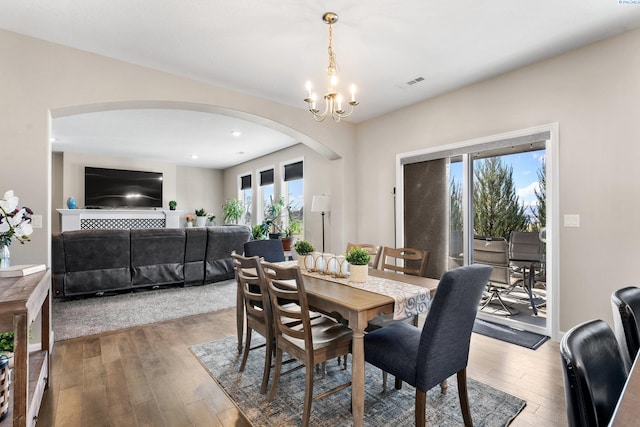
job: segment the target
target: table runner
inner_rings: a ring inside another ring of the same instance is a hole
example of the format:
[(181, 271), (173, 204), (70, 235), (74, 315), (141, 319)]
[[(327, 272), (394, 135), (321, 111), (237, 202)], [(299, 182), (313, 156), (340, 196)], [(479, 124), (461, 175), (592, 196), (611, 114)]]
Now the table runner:
[[(303, 275), (317, 278), (388, 296), (395, 300), (393, 316), (394, 320), (402, 320), (412, 316), (427, 312), (430, 305), (430, 289), (398, 281), (380, 278), (369, 275), (366, 282), (360, 283), (349, 281), (349, 278), (340, 278), (301, 269)], [(297, 265), (297, 261), (288, 261), (279, 263), (289, 267)]]

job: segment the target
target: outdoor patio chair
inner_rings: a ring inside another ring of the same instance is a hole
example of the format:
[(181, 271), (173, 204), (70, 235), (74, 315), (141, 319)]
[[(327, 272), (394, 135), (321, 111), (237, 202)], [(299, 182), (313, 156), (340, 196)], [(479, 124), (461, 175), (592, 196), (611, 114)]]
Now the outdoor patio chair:
[(510, 316), (518, 313), (518, 309), (508, 306), (502, 298), (501, 294), (511, 289), (513, 285), (509, 263), (507, 243), (505, 239), (501, 237), (475, 237), (473, 244), (473, 262), (492, 266), (493, 270), (487, 285), (487, 294), (484, 298), (481, 305), (481, 310), (485, 309), (494, 301), (498, 303), (505, 315)]

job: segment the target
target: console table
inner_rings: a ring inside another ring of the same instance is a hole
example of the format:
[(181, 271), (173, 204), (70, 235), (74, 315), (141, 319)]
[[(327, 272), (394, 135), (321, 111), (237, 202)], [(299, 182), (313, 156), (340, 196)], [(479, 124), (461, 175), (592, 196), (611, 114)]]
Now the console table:
[[(44, 392), (49, 385), (51, 318), (51, 302), (50, 297), (51, 281), (50, 270), (21, 277), (0, 278), (0, 331), (14, 331), (14, 370), (12, 391), (13, 395), (13, 408), (9, 408), (9, 416), (0, 423), (0, 427), (13, 425), (15, 427), (33, 427), (36, 423), (38, 413)], [(41, 350), (28, 353), (28, 333), (29, 327), (38, 314), (41, 313), (42, 325)]]
[(159, 209), (155, 210), (151, 209), (146, 210), (142, 209), (56, 209), (62, 216), (61, 227), (61, 232), (65, 231), (87, 229), (121, 229), (176, 228), (180, 228), (180, 215), (182, 211)]

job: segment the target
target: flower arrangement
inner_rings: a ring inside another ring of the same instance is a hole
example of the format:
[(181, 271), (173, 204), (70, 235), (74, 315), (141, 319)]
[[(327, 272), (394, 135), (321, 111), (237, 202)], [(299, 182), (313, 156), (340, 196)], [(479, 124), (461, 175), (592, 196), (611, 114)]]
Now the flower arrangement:
[(12, 240), (16, 240), (23, 244), (28, 240), (33, 231), (31, 223), (31, 216), (33, 212), (30, 208), (26, 207), (18, 208), (19, 198), (15, 196), (13, 190), (8, 190), (0, 201), (0, 246), (7, 246), (11, 244)]
[(193, 222), (195, 221), (195, 217), (192, 215), (187, 215), (186, 217), (186, 221), (189, 222)]

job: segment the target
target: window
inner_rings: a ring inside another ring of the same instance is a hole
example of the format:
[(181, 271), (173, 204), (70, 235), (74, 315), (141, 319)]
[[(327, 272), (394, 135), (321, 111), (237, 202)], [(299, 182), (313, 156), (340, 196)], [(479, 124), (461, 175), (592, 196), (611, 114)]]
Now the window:
[(242, 202), (245, 210), (244, 220), (244, 224), (251, 225), (252, 223), (252, 177), (250, 173), (246, 175), (240, 176), (240, 193), (239, 198)]
[(274, 168), (265, 170), (259, 172), (260, 181), (259, 186), (260, 184), (259, 191), (260, 189), (259, 199), (258, 214), (260, 217), (256, 220), (261, 222), (265, 217), (265, 211), (268, 206), (270, 206), (274, 197)]
[[(303, 210), (304, 206), (304, 190), (303, 167), (303, 161), (300, 161), (284, 165), (284, 179), (282, 189), (282, 193), (285, 198), (285, 205), (290, 207), (291, 220), (298, 220), (302, 225), (304, 214)], [(288, 222), (288, 218), (283, 219)]]

